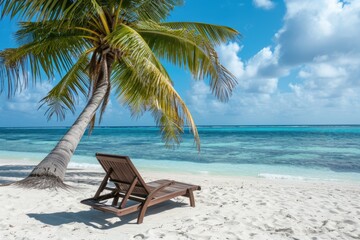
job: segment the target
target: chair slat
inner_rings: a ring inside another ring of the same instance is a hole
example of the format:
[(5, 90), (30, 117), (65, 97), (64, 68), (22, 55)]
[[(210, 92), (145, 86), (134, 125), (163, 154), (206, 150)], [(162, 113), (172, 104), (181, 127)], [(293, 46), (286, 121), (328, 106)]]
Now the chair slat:
[[(81, 203), (88, 205), (96, 209), (106, 212), (114, 213), (118, 216), (122, 216), (140, 210), (137, 222), (138, 224), (142, 223), (147, 208), (151, 206), (171, 199), (180, 196), (188, 197), (190, 200), (190, 205), (195, 208), (195, 203), (193, 191), (201, 189), (200, 186), (163, 179), (147, 183), (145, 183), (138, 171), (127, 156), (114, 155), (97, 153), (96, 156), (106, 173), (107, 173), (98, 190), (95, 197), (87, 199), (81, 201)], [(109, 180), (115, 184), (115, 188), (105, 187)], [(103, 190), (110, 190), (111, 192), (106, 194), (100, 195)], [(139, 202), (136, 204), (131, 206), (128, 200)], [(111, 206), (106, 203), (109, 199), (113, 199)], [(122, 200), (118, 207), (118, 201), (121, 196)]]

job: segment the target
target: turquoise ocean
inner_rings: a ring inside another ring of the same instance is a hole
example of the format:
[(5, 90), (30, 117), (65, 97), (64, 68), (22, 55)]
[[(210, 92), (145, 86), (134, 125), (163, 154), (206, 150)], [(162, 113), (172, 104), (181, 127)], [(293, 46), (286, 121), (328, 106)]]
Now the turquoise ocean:
[[(149, 170), (169, 172), (178, 172), (202, 175), (251, 176), (266, 178), (297, 179), (301, 180), (360, 181), (360, 126), (354, 125), (345, 126), (200, 126), (199, 131), (201, 142), (201, 151), (198, 153), (191, 134), (187, 131), (183, 136), (181, 145), (174, 148), (165, 148), (158, 127), (107, 127), (95, 128), (91, 136), (85, 134), (72, 159), (69, 167), (79, 167), (90, 168), (99, 166), (94, 156), (96, 152), (110, 153), (130, 156), (136, 166), (143, 170)], [(0, 164), (2, 159), (12, 160), (15, 165), (17, 161), (25, 160), (37, 162), (43, 158), (56, 144), (59, 139), (65, 134), (68, 128), (0, 128)]]

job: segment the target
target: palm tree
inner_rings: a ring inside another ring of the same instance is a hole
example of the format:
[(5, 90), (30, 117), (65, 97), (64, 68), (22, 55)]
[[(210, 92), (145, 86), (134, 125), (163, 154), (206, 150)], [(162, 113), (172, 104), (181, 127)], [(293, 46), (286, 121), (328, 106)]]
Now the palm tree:
[(87, 104), (73, 125), (50, 153), (36, 166), (28, 177), (17, 183), (23, 186), (39, 188), (65, 187), (63, 181), (67, 166), (78, 144), (87, 128), (93, 129), (98, 114), (100, 121), (109, 100), (111, 88), (121, 103), (128, 107), (134, 116), (139, 116), (146, 111), (150, 111), (161, 130), (163, 139), (167, 145), (179, 144), (185, 126), (189, 127), (194, 137), (196, 145), (200, 150), (200, 141), (195, 123), (186, 105), (174, 88), (172, 81), (160, 60), (172, 63), (190, 71), (194, 79), (209, 79), (210, 89), (220, 101), (227, 101), (236, 83), (234, 76), (220, 64), (216, 51), (215, 46), (235, 38), (239, 32), (227, 27), (193, 22), (164, 22), (172, 9), (182, 3), (178, 0), (26, 0), (19, 1), (8, 0), (0, 0), (0, 8), (2, 16), (16, 17), (22, 20), (15, 36), (20, 45), (18, 48), (6, 49), (0, 52), (0, 91), (12, 95), (30, 81), (37, 82), (43, 78), (52, 79), (58, 74), (62, 77), (41, 101), (47, 108), (47, 117), (57, 116), (60, 120), (64, 119), (67, 109), (74, 113), (79, 95), (84, 95), (88, 100)]

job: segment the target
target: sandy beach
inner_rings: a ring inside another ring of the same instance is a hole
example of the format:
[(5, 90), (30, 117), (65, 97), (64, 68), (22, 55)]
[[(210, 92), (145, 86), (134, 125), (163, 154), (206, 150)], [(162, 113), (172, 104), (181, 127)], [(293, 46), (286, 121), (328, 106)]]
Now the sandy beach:
[[(200, 175), (199, 176), (141, 171), (146, 181), (162, 178), (167, 178), (201, 185), (202, 190), (195, 193), (196, 207), (190, 208), (187, 198), (178, 198), (150, 208), (145, 216), (144, 224), (136, 225), (137, 214), (131, 214), (124, 217), (119, 217), (91, 209), (87, 206), (80, 204), (80, 200), (90, 197), (94, 194), (103, 176), (101, 169), (68, 169), (66, 183), (73, 187), (69, 190), (48, 191), (40, 190), (26, 190), (12, 186), (0, 187), (1, 220), (0, 225), (0, 239), (129, 239), (292, 239), (360, 239), (360, 185), (354, 182), (333, 182), (329, 181), (317, 182), (308, 181)], [(2, 184), (21, 179), (28, 174), (32, 166), (25, 162), (14, 165), (9, 162), (0, 165), (0, 180)]]
[[(251, 0), (247, 1), (231, 0), (220, 1), (196, 0), (144, 0), (88, 1), (0, 0), (0, 240), (273, 240), (360, 240), (360, 0)], [(60, 185), (58, 189), (34, 189)]]

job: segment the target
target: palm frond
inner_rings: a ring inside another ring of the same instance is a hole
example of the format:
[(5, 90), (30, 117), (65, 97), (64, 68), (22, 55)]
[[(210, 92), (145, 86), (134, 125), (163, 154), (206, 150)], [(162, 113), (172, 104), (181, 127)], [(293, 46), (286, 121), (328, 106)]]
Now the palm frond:
[(22, 23), (20, 29), (16, 34), (18, 41), (25, 43), (17, 48), (3, 50), (0, 54), (0, 72), (1, 80), (8, 79), (10, 90), (10, 94), (17, 90), (18, 83), (22, 81), (27, 84), (29, 72), (31, 74), (31, 78), (35, 83), (42, 79), (44, 72), (51, 80), (56, 73), (62, 74), (63, 71), (67, 71), (72, 68), (74, 61), (89, 45), (79, 31), (55, 31), (52, 27), (55, 23)]
[(143, 59), (145, 58), (152, 62), (157, 68), (161, 70), (162, 73), (168, 76), (167, 72), (146, 42), (140, 34), (134, 29), (128, 26), (123, 24), (119, 24), (116, 30), (107, 36), (105, 39), (109, 44), (111, 48), (118, 49), (123, 55), (132, 59), (139, 59), (139, 64), (141, 64)]
[(234, 29), (226, 26), (222, 26), (211, 24), (202, 23), (196, 22), (164, 22), (158, 24), (161, 26), (169, 27), (174, 30), (179, 29), (185, 29), (188, 31), (195, 31), (195, 34), (200, 36), (210, 42), (214, 44), (217, 44), (226, 43), (227, 41), (234, 40), (239, 37), (240, 33)]
[(121, 102), (130, 108), (134, 117), (140, 115), (145, 111), (151, 111), (158, 126), (161, 128), (163, 139), (167, 145), (171, 145), (178, 144), (181, 140), (180, 133), (183, 132), (185, 121), (190, 128), (194, 136), (195, 142), (198, 148), (200, 147), (199, 137), (196, 126), (189, 110), (180, 96), (173, 87), (170, 80), (167, 76), (162, 73), (153, 62), (146, 58), (142, 59), (143, 64), (138, 65), (138, 59), (134, 60), (130, 58), (122, 58), (123, 62), (119, 62), (114, 67), (114, 74), (112, 82), (119, 94), (118, 96)]
[(19, 22), (19, 30), (15, 34), (15, 38), (17, 41), (21, 45), (33, 42), (45, 42), (48, 40), (53, 40), (54, 38), (58, 38), (64, 39), (68, 37), (74, 37), (83, 38), (84, 42), (89, 39), (92, 40), (97, 40), (96, 32), (93, 31), (86, 26), (80, 27), (69, 22), (65, 27), (65, 25), (61, 25), (62, 21), (56, 20), (51, 21), (35, 22)]
[(77, 98), (80, 92), (83, 96), (87, 96), (90, 87), (89, 80), (86, 70), (89, 61), (87, 55), (83, 54), (79, 59), (61, 80), (50, 91), (47, 96), (42, 99), (40, 107), (45, 105), (49, 108), (45, 111), (49, 121), (55, 114), (58, 120), (64, 120), (67, 109), (74, 113), (76, 109)]
[(99, 18), (100, 21), (102, 25), (103, 30), (104, 28), (104, 33), (109, 34), (110, 32), (110, 27), (112, 27), (108, 25), (108, 22), (106, 18), (106, 15), (102, 7), (97, 1), (98, 0), (91, 0), (91, 2), (92, 6), (95, 11), (94, 11)]
[(17, 61), (10, 60), (13, 55), (17, 53), (17, 49), (11, 48), (13, 49), (6, 49), (0, 52), (0, 94), (7, 88), (8, 97), (11, 97), (16, 91), (20, 91), (28, 86), (28, 75), (26, 69), (26, 61), (22, 58)]
[(131, 1), (123, 1), (123, 6), (124, 10), (123, 13), (126, 18), (130, 21), (146, 20), (161, 21), (168, 17), (170, 13), (174, 8), (174, 7), (182, 5), (184, 1), (182, 0), (135, 0)]
[(75, 2), (71, 0), (54, 0), (50, 1), (46, 0), (0, 0), (0, 4), (1, 18), (8, 15), (12, 18), (16, 16), (21, 16), (19, 17), (30, 21), (36, 19), (39, 21), (44, 20), (54, 20), (59, 18), (64, 11)]
[[(184, 123), (183, 119), (176, 115), (172, 115), (164, 114), (164, 113), (158, 106), (155, 101), (150, 107), (150, 110), (158, 126), (161, 126), (161, 131), (162, 135), (167, 147), (172, 147), (181, 143), (182, 139), (181, 135), (184, 133)], [(198, 141), (196, 141), (197, 146), (199, 151), (200, 150), (200, 146)], [(172, 139), (173, 143), (169, 142), (169, 139)]]
[(174, 29), (152, 22), (141, 22), (136, 25), (136, 29), (145, 40), (154, 53), (161, 58), (163, 58), (170, 62), (183, 68), (189, 69), (195, 79), (199, 79), (210, 78), (210, 87), (217, 98), (222, 101), (227, 101), (231, 95), (233, 89), (236, 85), (236, 79), (226, 68), (222, 66), (213, 45), (211, 41), (201, 36), (193, 29), (188, 30), (183, 28), (179, 29)]

